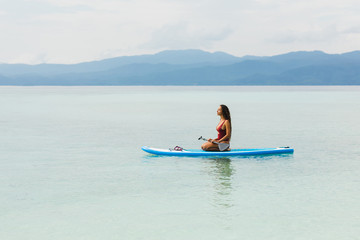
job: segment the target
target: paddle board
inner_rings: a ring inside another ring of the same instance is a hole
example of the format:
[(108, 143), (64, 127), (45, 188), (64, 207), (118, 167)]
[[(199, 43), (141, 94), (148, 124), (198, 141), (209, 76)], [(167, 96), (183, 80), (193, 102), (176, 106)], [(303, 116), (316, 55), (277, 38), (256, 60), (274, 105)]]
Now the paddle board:
[(145, 152), (157, 155), (176, 156), (187, 156), (191, 157), (202, 156), (240, 156), (259, 155), (274, 154), (278, 154), (293, 153), (294, 149), (287, 147), (268, 148), (248, 149), (233, 149), (229, 151), (215, 151), (217, 152), (209, 151), (205, 151), (198, 149), (184, 149), (181, 151), (177, 151), (169, 149), (162, 149), (143, 146), (142, 149)]

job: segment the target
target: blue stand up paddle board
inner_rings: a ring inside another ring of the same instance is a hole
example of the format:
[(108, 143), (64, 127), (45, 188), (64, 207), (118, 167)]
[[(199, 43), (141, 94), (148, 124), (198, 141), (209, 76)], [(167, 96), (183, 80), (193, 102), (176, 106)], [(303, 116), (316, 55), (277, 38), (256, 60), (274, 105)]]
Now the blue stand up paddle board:
[(174, 156), (186, 156), (190, 157), (205, 156), (242, 156), (259, 155), (274, 154), (278, 154), (293, 153), (294, 149), (287, 147), (270, 148), (248, 149), (234, 149), (227, 151), (205, 151), (197, 149), (182, 149), (181, 151), (169, 149), (162, 149), (143, 146), (142, 150), (149, 153), (157, 155)]

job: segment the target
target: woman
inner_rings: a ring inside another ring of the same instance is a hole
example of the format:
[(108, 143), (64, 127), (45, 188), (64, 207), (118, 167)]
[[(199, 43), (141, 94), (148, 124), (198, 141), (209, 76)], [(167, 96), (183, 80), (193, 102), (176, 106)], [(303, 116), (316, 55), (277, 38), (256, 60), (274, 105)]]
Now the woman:
[(220, 121), (216, 128), (218, 132), (218, 137), (215, 139), (209, 139), (208, 142), (204, 143), (201, 147), (203, 150), (208, 151), (219, 151), (219, 149), (218, 144), (214, 143), (214, 141), (217, 142), (225, 143), (230, 144), (231, 132), (232, 129), (231, 124), (231, 119), (230, 112), (227, 106), (225, 105), (220, 105), (217, 111), (217, 115), (220, 116)]

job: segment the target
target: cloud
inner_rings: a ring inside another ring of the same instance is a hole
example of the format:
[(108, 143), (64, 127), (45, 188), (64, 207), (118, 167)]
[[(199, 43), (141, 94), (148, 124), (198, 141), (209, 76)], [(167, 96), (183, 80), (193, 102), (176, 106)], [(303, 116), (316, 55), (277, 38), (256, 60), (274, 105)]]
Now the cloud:
[(167, 49), (175, 49), (198, 48), (207, 48), (212, 46), (215, 42), (220, 41), (225, 39), (233, 32), (230, 28), (226, 27), (215, 29), (210, 27), (206, 27), (192, 26), (190, 23), (183, 22), (173, 25), (168, 25), (161, 28), (157, 30), (152, 33), (151, 40), (140, 46), (144, 48)]
[(34, 53), (25, 53), (15, 56), (6, 63), (22, 63), (37, 64), (48, 63), (49, 61), (48, 57), (46, 53), (36, 53), (32, 52)]
[(356, 25), (358, 26), (354, 26), (344, 30), (343, 33), (348, 34), (360, 34), (360, 25)]
[(195, 1), (183, 0), (57, 0), (1, 0), (0, 29), (2, 35), (0, 49), (0, 62), (8, 62), (14, 59), (37, 62), (42, 59), (37, 56), (46, 54), (44, 61), (59, 63), (71, 63), (91, 60), (109, 56), (151, 53), (165, 49), (198, 48), (211, 51), (223, 51), (236, 55), (269, 55), (298, 50), (320, 50), (332, 52), (343, 52), (349, 50), (360, 49), (359, 33), (360, 7), (358, 0), (305, 0), (301, 1), (279, 0), (201, 0)]
[(8, 18), (13, 21), (18, 22), (15, 20), (22, 21), (27, 21), (32, 20), (33, 17), (40, 16), (46, 14), (54, 14), (63, 13), (76, 12), (80, 11), (89, 10), (90, 8), (85, 5), (74, 5), (70, 6), (58, 5), (51, 2), (39, 0), (11, 0), (2, 5), (2, 11), (6, 11)]
[(267, 40), (281, 44), (290, 44), (299, 42), (304, 43), (311, 43), (327, 41), (330, 39), (334, 39), (338, 37), (340, 33), (341, 32), (337, 31), (336, 26), (332, 25), (322, 29), (315, 30), (299, 31), (289, 30), (285, 32), (279, 32), (275, 35)]

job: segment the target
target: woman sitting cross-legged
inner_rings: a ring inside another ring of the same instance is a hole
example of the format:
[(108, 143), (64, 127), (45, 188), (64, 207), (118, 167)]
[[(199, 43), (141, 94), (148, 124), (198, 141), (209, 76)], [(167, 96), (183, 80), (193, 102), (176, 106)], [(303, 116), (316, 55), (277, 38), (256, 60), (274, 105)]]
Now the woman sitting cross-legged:
[[(217, 111), (217, 115), (220, 116), (220, 121), (216, 128), (218, 132), (218, 137), (215, 139), (208, 139), (208, 142), (204, 143), (201, 147), (204, 151), (218, 151), (220, 150), (218, 144), (214, 143), (215, 142), (230, 144), (231, 132), (232, 129), (231, 124), (231, 119), (230, 112), (227, 106), (225, 105), (220, 105)], [(229, 147), (228, 149), (225, 150), (229, 150)]]

